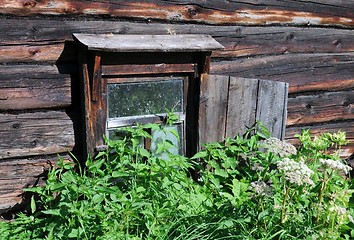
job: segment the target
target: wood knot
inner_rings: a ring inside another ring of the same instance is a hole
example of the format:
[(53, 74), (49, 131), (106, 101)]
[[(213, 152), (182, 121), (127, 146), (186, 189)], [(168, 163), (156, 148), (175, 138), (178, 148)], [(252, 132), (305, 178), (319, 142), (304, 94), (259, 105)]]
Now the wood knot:
[(34, 140), (30, 142), (30, 146), (33, 147), (34, 147), (38, 144), (38, 140)]
[(341, 44), (341, 41), (339, 40), (335, 40), (331, 43), (335, 46), (337, 46)]
[(12, 127), (15, 129), (19, 129), (20, 127), (20, 123), (14, 123)]
[(35, 34), (39, 32), (40, 30), (36, 27), (31, 27), (30, 32), (33, 34)]
[(78, 9), (74, 7), (67, 7), (69, 8), (65, 8), (61, 11), (65, 14), (73, 14), (78, 13)]
[(37, 54), (39, 51), (40, 50), (35, 49), (32, 49), (28, 50), (29, 54), (33, 56)]
[(36, 6), (37, 5), (37, 1), (35, 0), (27, 0), (23, 1), (23, 0), (21, 2), (24, 7), (32, 7), (32, 8)]
[(295, 38), (293, 37), (295, 37), (293, 33), (288, 34), (285, 38), (288, 42), (289, 41), (293, 39)]
[(195, 17), (198, 13), (198, 10), (196, 6), (186, 6), (186, 12), (188, 17), (191, 18)]

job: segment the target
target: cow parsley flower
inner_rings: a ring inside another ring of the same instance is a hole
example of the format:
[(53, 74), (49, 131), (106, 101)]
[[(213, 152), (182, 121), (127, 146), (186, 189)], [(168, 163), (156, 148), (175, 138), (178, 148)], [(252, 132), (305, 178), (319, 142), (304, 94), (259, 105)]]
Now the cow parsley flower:
[(251, 168), (252, 170), (257, 171), (263, 171), (265, 168), (259, 165), (261, 164), (257, 163), (254, 163), (254, 164)]
[(336, 171), (343, 171), (346, 175), (351, 169), (352, 171), (352, 168), (346, 165), (339, 161), (328, 159), (319, 159), (319, 162), (326, 168), (330, 168)]
[(276, 138), (268, 138), (268, 139), (264, 141), (263, 146), (268, 149), (268, 150), (274, 154), (279, 154), (280, 157), (289, 156), (293, 154), (295, 155), (297, 152), (296, 148), (291, 144), (287, 143)]
[(266, 184), (265, 182), (261, 181), (256, 181), (251, 183), (250, 189), (255, 191), (257, 195), (268, 196), (268, 197), (272, 195), (272, 191), (271, 187)]
[(288, 180), (292, 183), (297, 184), (298, 186), (302, 185), (306, 183), (311, 185), (313, 186), (315, 185), (313, 181), (312, 181), (310, 177), (314, 172), (310, 169), (308, 167), (302, 160), (298, 162), (288, 158), (284, 158), (283, 160), (277, 162), (277, 166), (280, 171), (284, 174), (286, 180)]

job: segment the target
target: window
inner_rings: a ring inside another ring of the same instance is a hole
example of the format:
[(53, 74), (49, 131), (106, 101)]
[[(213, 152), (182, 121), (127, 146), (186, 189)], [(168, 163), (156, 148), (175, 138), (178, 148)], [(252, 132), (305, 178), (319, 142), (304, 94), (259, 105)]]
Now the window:
[[(169, 76), (163, 77), (128, 78), (107, 79), (107, 119), (106, 134), (111, 139), (115, 139), (124, 137), (119, 129), (121, 127), (130, 126), (134, 126), (136, 122), (143, 123), (158, 123), (163, 124), (163, 119), (167, 116), (166, 109), (171, 110), (179, 117), (180, 121), (171, 126), (166, 126), (167, 129), (172, 128), (178, 133), (180, 141), (172, 134), (167, 134), (167, 139), (174, 143), (177, 148), (170, 150), (174, 153), (183, 154), (185, 148), (184, 144), (186, 109), (186, 97), (185, 93), (188, 85), (188, 78), (181, 76), (179, 77)], [(153, 152), (156, 150), (156, 145), (158, 141), (162, 141), (162, 132), (156, 130), (151, 133), (153, 139), (147, 144)]]
[[(112, 139), (121, 137), (122, 133), (117, 129), (127, 126), (133, 126), (138, 122), (142, 124), (149, 123), (162, 123), (166, 113), (165, 109), (172, 110), (179, 116), (180, 121), (169, 127), (178, 132), (181, 142), (174, 151), (184, 153), (188, 156), (193, 155), (198, 149), (198, 113), (200, 76), (204, 73), (208, 73), (210, 61), (211, 51), (223, 49), (221, 45), (208, 35), (125, 35), (103, 34), (72, 34), (79, 47), (82, 101), (85, 142), (84, 157), (89, 154), (93, 155), (96, 147), (103, 144), (103, 134)], [(161, 140), (162, 133), (158, 131), (152, 131), (152, 141), (144, 145), (154, 151), (157, 142)], [(167, 136), (172, 142), (177, 143), (175, 136), (172, 134)]]

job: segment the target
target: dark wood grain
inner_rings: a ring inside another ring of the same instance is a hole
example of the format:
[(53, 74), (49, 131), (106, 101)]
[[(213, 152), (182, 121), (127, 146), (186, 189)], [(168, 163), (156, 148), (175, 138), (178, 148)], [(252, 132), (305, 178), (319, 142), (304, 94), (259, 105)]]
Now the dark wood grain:
[(288, 83), (280, 82), (260, 80), (259, 85), (257, 99), (257, 105), (256, 120), (260, 121), (268, 130), (271, 136), (281, 139), (284, 139), (285, 135), (285, 130), (287, 113), (288, 91)]
[(0, 114), (0, 136), (1, 140), (0, 145), (0, 159), (31, 156), (38, 155), (53, 154), (62, 152), (66, 152), (73, 149), (75, 143), (74, 138), (73, 122), (65, 112), (57, 111), (49, 111), (47, 112), (21, 113), (19, 114)]
[(288, 127), (295, 125), (303, 125), (317, 123), (339, 121), (350, 120), (354, 120), (354, 91), (348, 91), (340, 92), (331, 92), (321, 93), (314, 95), (297, 96), (295, 97), (289, 98), (288, 107), (288, 116), (287, 123)]
[(243, 78), (231, 77), (229, 87), (228, 105), (227, 112), (227, 121), (225, 133), (225, 137), (228, 138), (228, 137), (233, 138), (237, 135), (242, 135), (246, 133), (248, 129), (254, 125), (256, 121), (257, 102), (257, 98), (259, 85), (259, 80), (255, 79), (247, 79)]
[(213, 62), (211, 65), (211, 74), (222, 74), (247, 78), (255, 78), (267, 80), (280, 81), (289, 83), (289, 94), (318, 91), (337, 91), (345, 89), (352, 89), (354, 86), (354, 69), (353, 64), (354, 58), (354, 54), (350, 52), (339, 54), (335, 53), (329, 54), (290, 54), (260, 57), (255, 57), (236, 59), (232, 61), (227, 61)]
[[(12, 208), (20, 208), (23, 202), (25, 195), (23, 189), (38, 186), (43, 186), (49, 169), (59, 160), (59, 157), (55, 155), (45, 157), (22, 159), (13, 159), (10, 161), (0, 161), (0, 167), (1, 171), (0, 178), (0, 213), (4, 212)], [(61, 158), (65, 161), (67, 161), (71, 158), (67, 155), (61, 155)]]
[(200, 143), (204, 143), (219, 142), (223, 141), (225, 132), (227, 113), (228, 100), (229, 76), (220, 76), (204, 74), (201, 79), (200, 90), (199, 118), (199, 139)]
[(276, 82), (253, 79), (240, 78), (217, 75), (203, 75), (201, 83), (201, 87), (199, 119), (199, 131), (201, 143), (210, 142), (221, 142), (225, 137), (229, 137), (233, 138), (237, 135), (244, 135), (248, 129), (255, 125), (257, 120), (262, 122), (268, 129), (271, 135), (278, 138), (283, 139), (285, 135), (286, 107), (287, 99), (287, 84), (282, 82)]
[(58, 107), (68, 107), (71, 103), (71, 82), (69, 74), (60, 74), (56, 66), (21, 65), (15, 65), (1, 66), (0, 64), (0, 110), (10, 110), (43, 108)]
[(96, 17), (101, 16), (119, 18), (132, 18), (144, 20), (152, 19), (173, 21), (178, 22), (197, 22), (211, 24), (233, 24), (256, 25), (267, 25), (276, 24), (316, 26), (320, 25), (341, 26), (349, 27), (354, 25), (353, 18), (354, 5), (352, 1), (331, 1), (327, 0), (315, 1), (278, 1), (274, 0), (262, 1), (219, 1), (215, 0), (205, 1), (196, 0), (192, 1), (168, 1), (154, 0), (126, 1), (122, 0), (108, 1), (66, 0), (3, 0), (0, 4), (0, 13), (21, 16), (51, 15), (64, 16), (89, 16)]
[(335, 52), (354, 51), (354, 41), (351, 30), (345, 29), (317, 28), (279, 27), (216, 26), (202, 25), (185, 25), (150, 23), (146, 24), (130, 22), (98, 21), (87, 21), (27, 20), (1, 19), (0, 24), (2, 31), (8, 33), (0, 35), (0, 62), (20, 62), (57, 61), (59, 57), (68, 61), (76, 61), (76, 55), (74, 45), (69, 43), (72, 41), (72, 33), (91, 33), (98, 34), (102, 33), (123, 34), (209, 34), (225, 47), (225, 51), (217, 51), (213, 53), (213, 57), (233, 57), (291, 53), (304, 53)]

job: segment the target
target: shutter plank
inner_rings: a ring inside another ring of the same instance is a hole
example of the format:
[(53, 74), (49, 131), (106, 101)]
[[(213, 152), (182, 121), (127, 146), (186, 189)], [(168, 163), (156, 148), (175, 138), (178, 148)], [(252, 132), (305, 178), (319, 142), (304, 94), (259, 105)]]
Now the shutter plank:
[(223, 141), (225, 129), (226, 120), (228, 88), (229, 82), (229, 76), (211, 75), (203, 74), (201, 79), (200, 94), (199, 121), (199, 137), (200, 143), (204, 143), (217, 142)]
[(230, 79), (229, 92), (228, 109), (227, 116), (226, 133), (226, 137), (230, 137), (232, 138), (239, 134), (242, 135), (248, 131), (246, 130), (255, 123), (256, 119), (257, 94), (258, 88), (258, 84), (259, 80), (255, 79), (247, 79), (243, 78), (231, 77)]
[(262, 123), (268, 130), (271, 135), (280, 139), (284, 139), (285, 126), (286, 122), (286, 113), (287, 101), (288, 85), (287, 83), (270, 81), (260, 80), (259, 84), (257, 108), (256, 119)]

